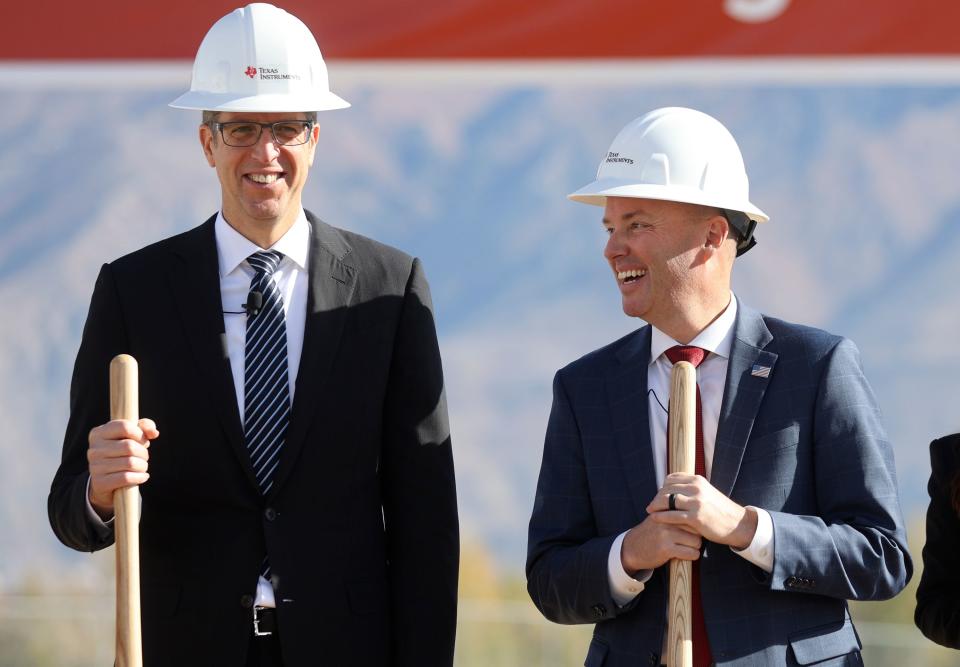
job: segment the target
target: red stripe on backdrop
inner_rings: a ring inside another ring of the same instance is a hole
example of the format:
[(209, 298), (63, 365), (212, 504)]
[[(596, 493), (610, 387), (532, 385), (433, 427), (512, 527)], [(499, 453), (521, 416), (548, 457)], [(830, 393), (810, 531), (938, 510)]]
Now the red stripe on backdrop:
[[(288, 0), (279, 4), (304, 20), (316, 35), (326, 57), (363, 59), (508, 58), (597, 58), (734, 56), (951, 55), (960, 53), (956, 28), (960, 14), (960, 4), (941, 0), (665, 0), (419, 0), (408, 2), (393, 0)], [(220, 0), (169, 0), (147, 3), (124, 0), (98, 0), (94, 2), (18, 2), (3, 12), (0, 28), (0, 59), (58, 60), (69, 59), (149, 59), (192, 58), (206, 30), (218, 18), (236, 7), (238, 3)]]

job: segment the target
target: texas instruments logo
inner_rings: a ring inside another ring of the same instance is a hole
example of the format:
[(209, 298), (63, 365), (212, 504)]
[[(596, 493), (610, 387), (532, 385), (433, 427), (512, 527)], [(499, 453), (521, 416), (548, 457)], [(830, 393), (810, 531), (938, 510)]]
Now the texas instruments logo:
[(621, 156), (618, 152), (608, 152), (605, 161), (607, 163), (619, 163), (634, 164), (634, 160), (630, 158)]
[(244, 73), (251, 79), (258, 78), (261, 80), (301, 80), (301, 74), (282, 72), (278, 66), (266, 66), (261, 64), (260, 68), (248, 66)]

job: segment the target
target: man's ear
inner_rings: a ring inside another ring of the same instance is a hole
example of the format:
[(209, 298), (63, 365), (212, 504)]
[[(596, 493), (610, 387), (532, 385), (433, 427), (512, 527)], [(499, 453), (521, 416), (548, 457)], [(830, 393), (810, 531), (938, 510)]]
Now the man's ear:
[(705, 238), (705, 247), (716, 249), (721, 248), (726, 240), (730, 238), (730, 231), (729, 224), (725, 217), (719, 214), (708, 217)]
[(310, 139), (308, 143), (308, 166), (312, 167), (314, 160), (315, 150), (318, 143), (319, 133), (319, 125), (315, 123), (311, 129)]
[(213, 143), (217, 140), (214, 132), (207, 124), (200, 124), (198, 135), (204, 154), (209, 166), (215, 167), (215, 159), (213, 151)]

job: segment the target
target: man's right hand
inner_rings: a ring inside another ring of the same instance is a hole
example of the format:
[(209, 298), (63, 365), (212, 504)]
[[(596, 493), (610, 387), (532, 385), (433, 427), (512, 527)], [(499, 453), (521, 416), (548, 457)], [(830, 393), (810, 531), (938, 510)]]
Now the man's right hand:
[(125, 420), (115, 420), (91, 429), (88, 438), (89, 446), (87, 454), (90, 475), (89, 498), (92, 507), (102, 519), (106, 520), (112, 517), (114, 512), (113, 494), (118, 488), (143, 484), (150, 477), (147, 472), (149, 455), (148, 449), (150, 441), (160, 436), (155, 424), (151, 419), (141, 419), (136, 423)]
[(694, 560), (699, 559), (702, 537), (681, 527), (654, 522), (649, 516), (644, 521), (629, 530), (624, 537), (621, 547), (621, 562), (625, 571), (632, 576), (638, 571), (655, 569), (671, 559)]

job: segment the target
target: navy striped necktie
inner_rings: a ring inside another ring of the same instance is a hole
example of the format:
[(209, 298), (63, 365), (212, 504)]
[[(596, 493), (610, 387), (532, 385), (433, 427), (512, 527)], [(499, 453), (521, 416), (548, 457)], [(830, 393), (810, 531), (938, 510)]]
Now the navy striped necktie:
[(260, 251), (246, 258), (255, 273), (250, 286), (251, 292), (259, 292), (263, 297), (261, 310), (247, 317), (245, 353), (245, 391), (244, 434), (253, 469), (262, 493), (266, 495), (270, 490), (289, 422), (290, 405), (286, 331), (282, 297), (272, 277), (284, 256), (276, 251)]

